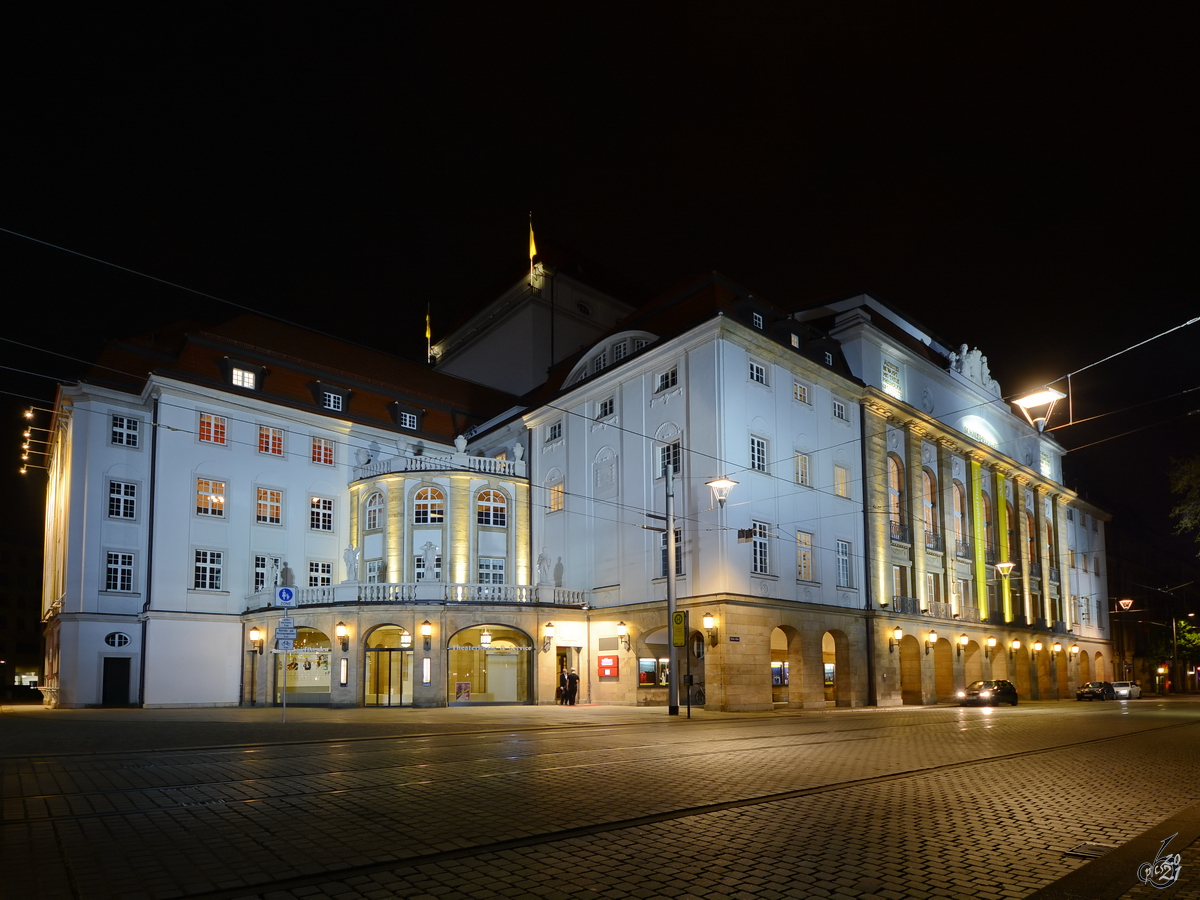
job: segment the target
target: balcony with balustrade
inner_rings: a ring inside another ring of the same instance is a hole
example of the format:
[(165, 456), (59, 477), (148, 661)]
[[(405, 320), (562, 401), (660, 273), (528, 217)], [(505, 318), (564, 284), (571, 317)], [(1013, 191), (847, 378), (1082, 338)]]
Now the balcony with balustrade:
[(351, 467), (351, 483), (365, 479), (376, 478), (386, 475), (420, 472), (439, 472), (464, 471), (482, 475), (512, 478), (527, 478), (527, 463), (522, 459), (509, 460), (489, 457), (469, 456), (464, 451), (446, 455), (427, 452), (420, 454), (403, 454), (391, 457), (376, 459)]
[[(373, 605), (443, 605), (448, 607), (478, 605), (546, 606), (580, 608), (590, 606), (590, 591), (562, 588), (549, 585), (532, 586), (528, 585), (422, 582), (413, 583), (353, 583), (311, 587), (295, 587), (295, 608), (323, 606)], [(273, 588), (246, 595), (246, 608), (250, 610), (271, 607), (275, 602), (275, 592)]]

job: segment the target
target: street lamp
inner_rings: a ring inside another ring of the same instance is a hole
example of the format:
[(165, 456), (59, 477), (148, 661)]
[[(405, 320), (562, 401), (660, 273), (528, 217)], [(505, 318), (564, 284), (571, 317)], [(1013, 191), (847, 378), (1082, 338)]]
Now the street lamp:
[(889, 652), (893, 653), (903, 637), (903, 631), (901, 627), (898, 626), (893, 630), (892, 635), (889, 639)]
[(424, 650), (428, 652), (431, 648), (431, 644), (432, 624), (427, 620), (425, 620), (420, 627), (421, 633), (423, 637)]
[(703, 626), (708, 634), (711, 646), (716, 647), (718, 643), (718, 634), (713, 615), (710, 613), (705, 613), (703, 617)]
[(620, 621), (617, 626), (617, 636), (619, 641), (622, 645), (624, 650), (629, 651), (630, 649), (630, 642), (628, 634), (628, 626), (622, 621)]
[(961, 659), (962, 650), (969, 645), (969, 638), (967, 634), (963, 633), (958, 639), (957, 655)]
[(1013, 639), (1010, 644), (1009, 656), (1010, 660), (1014, 660), (1016, 651), (1021, 649), (1021, 641), (1018, 639)]
[(936, 631), (931, 629), (927, 636), (925, 643), (925, 651), (928, 656), (932, 648), (936, 643), (938, 638)]
[(729, 494), (738, 483), (723, 476), (706, 483), (711, 490), (720, 508), (724, 507)]
[(1046, 387), (1040, 390), (1012, 400), (1013, 404), (1017, 406), (1030, 424), (1036, 428), (1039, 433), (1043, 432), (1057, 402), (1068, 395), (1051, 388)]
[(543, 642), (542, 651), (547, 652), (550, 650), (552, 641), (555, 633), (555, 625), (551, 622), (547, 622), (543, 629)]
[(989, 636), (986, 640), (985, 651), (985, 658), (990, 658), (990, 653), (997, 645), (997, 638)]
[(248, 636), (258, 655), (261, 655), (263, 651), (263, 635), (261, 630), (256, 625), (250, 629)]
[(346, 625), (342, 622), (339, 621), (335, 626), (335, 636), (340, 640), (343, 653), (348, 651), (348, 634)]

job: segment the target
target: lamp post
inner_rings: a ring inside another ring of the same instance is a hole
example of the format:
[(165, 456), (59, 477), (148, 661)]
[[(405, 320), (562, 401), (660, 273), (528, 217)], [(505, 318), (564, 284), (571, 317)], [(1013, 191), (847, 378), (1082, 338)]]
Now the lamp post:
[(668, 677), (668, 714), (677, 716), (679, 712), (678, 692), (677, 651), (673, 637), (673, 626), (676, 609), (676, 562), (674, 502), (674, 461), (668, 453), (665, 468), (667, 565), (666, 570), (667, 592)]

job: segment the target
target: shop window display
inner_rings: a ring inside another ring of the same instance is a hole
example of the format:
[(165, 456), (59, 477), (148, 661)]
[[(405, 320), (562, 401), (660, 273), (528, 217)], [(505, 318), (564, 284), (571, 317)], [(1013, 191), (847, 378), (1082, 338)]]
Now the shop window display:
[(533, 644), (528, 635), (516, 629), (501, 625), (483, 625), (458, 631), (449, 641), (447, 678), (448, 698), (452, 705), (499, 703), (533, 703)]
[(413, 701), (413, 673), (412, 634), (397, 626), (384, 625), (375, 629), (367, 636), (365, 651), (364, 705), (369, 707), (378, 706), (410, 706)]
[(298, 627), (293, 652), (275, 654), (275, 703), (283, 703), (282, 690), (286, 689), (288, 705), (328, 705), (330, 701), (331, 669), (331, 646), (329, 637), (318, 630), (306, 627)]

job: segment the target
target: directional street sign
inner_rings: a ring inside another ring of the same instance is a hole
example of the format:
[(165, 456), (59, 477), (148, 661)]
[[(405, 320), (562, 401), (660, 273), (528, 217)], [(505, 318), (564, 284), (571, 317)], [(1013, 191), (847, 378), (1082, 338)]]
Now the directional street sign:
[(276, 639), (295, 639), (297, 636), (297, 629), (293, 627), (276, 627), (275, 634)]
[(287, 640), (277, 640), (277, 650), (284, 651), (290, 651), (294, 649), (293, 645), (294, 641), (289, 639)]
[(294, 588), (290, 587), (281, 586), (276, 588), (276, 605), (283, 607), (288, 607), (295, 606), (296, 602), (296, 596)]

